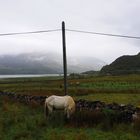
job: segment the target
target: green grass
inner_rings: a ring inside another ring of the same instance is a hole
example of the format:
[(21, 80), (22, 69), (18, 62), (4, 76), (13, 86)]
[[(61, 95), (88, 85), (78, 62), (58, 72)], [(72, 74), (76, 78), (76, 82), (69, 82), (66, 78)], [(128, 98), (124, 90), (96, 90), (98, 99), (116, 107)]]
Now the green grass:
[[(7, 98), (0, 97), (0, 139), (5, 140), (57, 140), (118, 140), (139, 140), (140, 138), (139, 132), (135, 130), (132, 124), (116, 124), (111, 127), (102, 123), (102, 122), (94, 126), (86, 126), (82, 127), (69, 124), (64, 121), (63, 113), (55, 112), (47, 121), (44, 115), (44, 110), (43, 106), (40, 106), (33, 103), (29, 105), (25, 105), (20, 103), (13, 102)], [(122, 104), (132, 104), (136, 106), (140, 106), (140, 75), (129, 75), (127, 76), (116, 76), (94, 77), (86, 77), (79, 79), (68, 79), (69, 87), (69, 94), (73, 96), (76, 99), (99, 100), (107, 103), (116, 102)], [(62, 95), (63, 93), (63, 88), (62, 86), (63, 82), (62, 77), (53, 78), (49, 77), (42, 77), (40, 78), (26, 78), (4, 79), (0, 79), (0, 90), (21, 94), (40, 95), (49, 95), (53, 94)], [(79, 81), (79, 85), (75, 84)], [(77, 114), (75, 114), (79, 117), (77, 112)]]
[(114, 90), (121, 89), (126, 89), (130, 90), (128, 89), (140, 88), (140, 83), (136, 83), (132, 82), (131, 83), (127, 82), (98, 82), (94, 83), (90, 82), (92, 83), (84, 83), (79, 86), (82, 87), (87, 88), (91, 88), (106, 89), (113, 89), (111, 90), (116, 89)]
[(95, 127), (87, 128), (89, 127), (83, 127), (79, 128), (70, 126), (65, 123), (62, 123), (62, 117), (60, 114), (56, 114), (59, 115), (49, 122), (45, 119), (43, 109), (41, 106), (29, 106), (18, 103), (15, 103), (8, 100), (0, 100), (0, 113), (1, 111), (0, 120), (0, 139), (7, 140), (57, 140), (108, 140), (139, 140), (139, 134), (138, 134), (134, 131), (132, 126), (127, 124), (120, 124), (108, 130), (102, 130), (102, 127), (99, 125)]
[[(140, 75), (129, 75), (127, 76), (115, 76), (95, 77), (87, 77), (80, 79), (68, 79), (68, 90), (71, 95), (75, 96), (92, 94), (97, 93), (125, 93), (130, 94), (128, 93), (139, 94), (140, 92)], [(40, 77), (36, 78), (24, 78), (4, 79), (0, 79), (0, 90), (11, 92), (21, 93), (25, 94), (44, 95), (58, 94), (58, 95), (63, 93), (63, 82), (62, 77), (55, 78), (47, 77)], [(79, 81), (79, 85), (75, 84)]]
[(140, 106), (140, 94), (130, 94), (132, 93), (126, 94), (121, 93), (115, 94), (117, 93), (113, 93), (109, 94), (108, 93), (104, 94), (91, 94), (83, 96), (76, 96), (75, 99), (82, 99), (91, 100), (95, 101), (98, 100), (102, 101), (106, 103), (110, 103), (115, 102), (121, 104), (131, 104), (136, 106)]

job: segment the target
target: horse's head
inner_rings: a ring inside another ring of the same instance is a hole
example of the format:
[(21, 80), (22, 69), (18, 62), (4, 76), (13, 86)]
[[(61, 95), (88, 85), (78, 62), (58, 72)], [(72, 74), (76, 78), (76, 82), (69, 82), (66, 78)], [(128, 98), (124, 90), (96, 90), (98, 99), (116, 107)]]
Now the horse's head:
[(71, 106), (68, 108), (70, 115), (74, 114), (75, 110), (75, 104), (72, 105), (74, 106)]
[(66, 102), (66, 106), (67, 118), (69, 119), (71, 115), (75, 112), (75, 103), (72, 97), (70, 96), (65, 96)]
[(69, 114), (69, 118), (73, 113), (74, 115), (75, 109), (76, 111), (76, 106), (74, 101), (71, 97), (70, 99), (68, 109)]
[(75, 110), (75, 106), (71, 106), (73, 107), (69, 106), (67, 109), (67, 117), (68, 119), (74, 114)]

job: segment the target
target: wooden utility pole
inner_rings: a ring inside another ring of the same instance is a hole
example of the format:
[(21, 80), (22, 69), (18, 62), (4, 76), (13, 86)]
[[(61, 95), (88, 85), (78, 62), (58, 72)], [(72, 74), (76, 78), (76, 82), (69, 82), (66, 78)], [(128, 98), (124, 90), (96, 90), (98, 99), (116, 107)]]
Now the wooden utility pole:
[(63, 20), (62, 25), (62, 37), (63, 51), (63, 64), (64, 78), (64, 94), (67, 95), (67, 64), (66, 51), (66, 44), (65, 31), (65, 23)]

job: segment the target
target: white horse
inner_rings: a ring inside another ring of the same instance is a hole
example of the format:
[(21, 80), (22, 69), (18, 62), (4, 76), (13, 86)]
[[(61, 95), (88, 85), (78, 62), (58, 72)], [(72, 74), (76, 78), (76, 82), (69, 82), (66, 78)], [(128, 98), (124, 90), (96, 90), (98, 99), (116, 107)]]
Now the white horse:
[(67, 116), (68, 120), (69, 119), (71, 115), (75, 112), (75, 103), (72, 97), (70, 96), (65, 95), (67, 96), (57, 96), (53, 95), (51, 96), (47, 98), (46, 97), (45, 104), (45, 113), (47, 118), (47, 115), (52, 113), (54, 109), (55, 111), (55, 109), (58, 110), (64, 110), (64, 112)]

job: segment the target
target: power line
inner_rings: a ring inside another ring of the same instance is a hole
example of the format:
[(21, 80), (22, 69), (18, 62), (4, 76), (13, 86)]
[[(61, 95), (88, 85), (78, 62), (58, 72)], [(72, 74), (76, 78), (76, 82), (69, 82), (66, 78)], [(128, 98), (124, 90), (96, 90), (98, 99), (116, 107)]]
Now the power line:
[[(118, 37), (125, 38), (136, 39), (140, 39), (140, 36), (130, 36), (126, 35), (114, 34), (99, 32), (93, 32), (80, 30), (68, 29), (66, 29), (66, 31), (75, 32), (82, 33), (91, 34), (98, 35), (107, 36)], [(61, 29), (54, 29), (52, 30), (44, 30), (36, 31), (22, 32), (18, 32), (6, 33), (0, 34), (0, 36), (8, 36), (17, 35), (32, 34), (37, 34), (51, 32), (61, 31)]]
[(56, 29), (52, 30), (48, 30), (34, 31), (24, 32), (20, 32), (8, 33), (0, 34), (0, 36), (5, 36), (18, 35), (31, 34), (45, 33), (50, 32), (54, 32), (62, 30), (60, 29)]
[(82, 33), (91, 34), (98, 35), (109, 36), (118, 37), (125, 38), (136, 39), (140, 39), (140, 37), (138, 36), (130, 36), (126, 35), (112, 34), (107, 33), (95, 32), (86, 31), (76, 30), (66, 29), (67, 31), (74, 32)]

